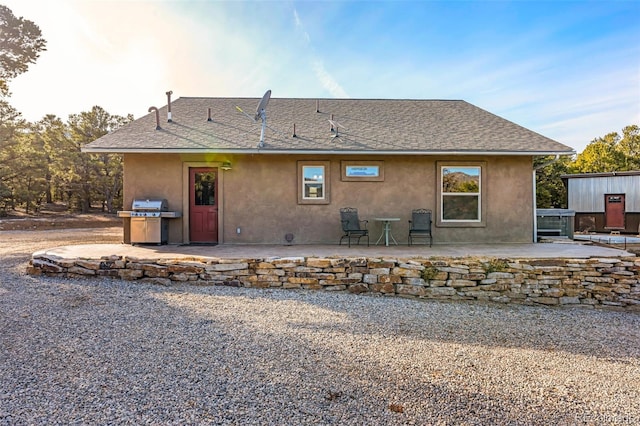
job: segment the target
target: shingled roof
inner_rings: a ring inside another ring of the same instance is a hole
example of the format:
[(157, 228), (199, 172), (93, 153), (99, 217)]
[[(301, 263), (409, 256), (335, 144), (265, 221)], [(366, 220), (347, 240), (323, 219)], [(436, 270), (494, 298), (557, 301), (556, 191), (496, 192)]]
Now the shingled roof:
[[(315, 153), (367, 154), (483, 154), (530, 155), (572, 154), (571, 148), (461, 100), (401, 100), (272, 98), (266, 110), (267, 122), (264, 145), (259, 147), (261, 124), (251, 119), (237, 109), (239, 107), (253, 117), (259, 98), (206, 98), (184, 97), (171, 103), (172, 122), (167, 122), (167, 106), (160, 109), (160, 129), (156, 130), (155, 113), (150, 113), (107, 135), (85, 146), (85, 152), (156, 152), (179, 153), (202, 152), (247, 153)], [(333, 130), (330, 120), (337, 124), (337, 133)], [(211, 121), (207, 120), (211, 108)]]

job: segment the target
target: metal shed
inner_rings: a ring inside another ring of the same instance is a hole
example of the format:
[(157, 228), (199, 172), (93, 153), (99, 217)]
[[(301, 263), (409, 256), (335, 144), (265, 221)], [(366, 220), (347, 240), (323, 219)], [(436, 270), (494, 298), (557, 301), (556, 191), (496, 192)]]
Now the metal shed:
[(609, 232), (613, 231), (629, 233), (638, 233), (640, 228), (640, 171), (627, 171), (625, 172), (594, 173), (566, 175), (562, 176), (567, 190), (568, 209), (575, 211), (575, 230), (585, 232)]

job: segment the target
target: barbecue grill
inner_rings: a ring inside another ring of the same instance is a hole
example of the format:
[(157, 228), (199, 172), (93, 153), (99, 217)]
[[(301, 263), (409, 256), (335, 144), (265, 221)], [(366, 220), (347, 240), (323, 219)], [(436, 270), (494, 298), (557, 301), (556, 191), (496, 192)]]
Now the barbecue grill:
[(180, 217), (180, 213), (168, 211), (168, 201), (165, 199), (137, 199), (132, 202), (132, 211), (118, 211), (118, 217), (128, 217), (131, 219), (130, 234), (131, 244), (140, 243), (168, 244), (168, 219)]

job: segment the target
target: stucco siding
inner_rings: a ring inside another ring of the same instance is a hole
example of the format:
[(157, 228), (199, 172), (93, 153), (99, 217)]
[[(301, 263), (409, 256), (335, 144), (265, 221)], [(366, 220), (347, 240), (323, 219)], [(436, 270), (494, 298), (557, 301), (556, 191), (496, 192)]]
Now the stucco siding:
[[(168, 199), (170, 210), (181, 211), (185, 217), (170, 221), (169, 243), (186, 243), (183, 222), (188, 220), (188, 212), (184, 211), (183, 188), (185, 184), (183, 169), (189, 163), (219, 164), (223, 161), (231, 161), (233, 170), (221, 172), (219, 192), (224, 201), (221, 213), (221, 240), (227, 244), (284, 244), (287, 232), (295, 235), (293, 244), (337, 244), (341, 236), (339, 208), (348, 206), (358, 208), (361, 219), (368, 219), (372, 245), (381, 233), (381, 224), (375, 221), (375, 217), (397, 217), (401, 220), (392, 224), (393, 235), (400, 244), (406, 244), (411, 210), (420, 207), (432, 209), (434, 216), (434, 243), (452, 243), (531, 242), (533, 229), (531, 157), (517, 156), (458, 157), (456, 161), (481, 161), (485, 163), (482, 201), (485, 205), (485, 223), (479, 227), (437, 227), (435, 218), (438, 213), (437, 162), (452, 159), (433, 156), (363, 156), (247, 155), (213, 154), (207, 155), (149, 154), (125, 154), (124, 202), (126, 207), (137, 197), (159, 197)], [(329, 204), (298, 204), (298, 161), (328, 160), (330, 175), (327, 180), (330, 199)], [(384, 160), (384, 180), (379, 182), (359, 181), (342, 181), (341, 176), (341, 160)]]
[[(183, 183), (180, 156), (171, 154), (156, 155), (134, 154), (124, 154), (123, 206), (126, 210), (130, 209), (134, 199), (161, 198), (167, 198), (170, 211), (182, 212), (182, 189)], [(170, 219), (169, 224), (169, 243), (183, 242), (183, 236), (181, 227), (182, 219)], [(129, 242), (129, 220), (125, 219), (125, 228), (124, 236), (125, 242)]]

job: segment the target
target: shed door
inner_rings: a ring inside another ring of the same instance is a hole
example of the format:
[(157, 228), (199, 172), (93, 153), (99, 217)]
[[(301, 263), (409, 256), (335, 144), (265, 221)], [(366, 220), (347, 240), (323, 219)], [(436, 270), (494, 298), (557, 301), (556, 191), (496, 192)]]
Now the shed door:
[(189, 181), (190, 195), (189, 228), (190, 242), (201, 243), (218, 243), (218, 206), (219, 196), (217, 180), (217, 168), (190, 168), (190, 177)]
[(614, 229), (625, 229), (625, 194), (605, 194), (605, 228)]

